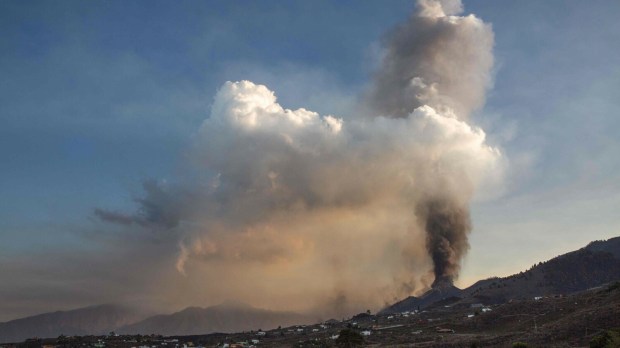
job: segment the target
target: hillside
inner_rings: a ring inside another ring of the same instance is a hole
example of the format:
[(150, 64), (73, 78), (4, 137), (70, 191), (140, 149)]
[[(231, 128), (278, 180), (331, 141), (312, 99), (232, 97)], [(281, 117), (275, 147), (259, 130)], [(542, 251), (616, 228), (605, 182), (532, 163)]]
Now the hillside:
[(457, 299), (463, 296), (463, 291), (460, 289), (450, 284), (442, 287), (433, 288), (419, 297), (411, 296), (388, 307), (380, 311), (379, 314), (383, 314), (398, 313), (408, 311), (424, 309), (438, 302), (454, 299)]
[(578, 292), (620, 279), (620, 236), (606, 241), (596, 241), (581, 249), (554, 258), (548, 261), (538, 263), (526, 271), (507, 277), (490, 279), (483, 282), (479, 282), (464, 290), (465, 296), (470, 298), (471, 302), (492, 303), (500, 303), (513, 299), (531, 298), (537, 296), (543, 296), (567, 294)]
[(281, 312), (255, 308), (245, 304), (235, 303), (226, 303), (206, 308), (190, 307), (178, 312), (167, 315), (159, 315), (148, 318), (140, 322), (120, 328), (117, 332), (131, 334), (149, 334), (153, 333), (165, 335), (182, 335), (203, 334), (215, 332), (228, 332), (257, 330), (262, 329), (266, 330), (288, 325), (308, 323), (314, 321), (309, 317), (291, 312)]
[(62, 334), (69, 335), (103, 334), (122, 326), (135, 322), (146, 317), (138, 311), (126, 307), (115, 305), (100, 305), (95, 306), (66, 311), (58, 311), (0, 323), (0, 342), (16, 342), (33, 337), (56, 337)]
[(541, 296), (562, 295), (574, 293), (592, 288), (620, 279), (620, 236), (604, 241), (595, 241), (578, 250), (561, 255), (545, 262), (541, 262), (533, 266), (528, 270), (506, 277), (497, 277), (479, 281), (468, 288), (461, 290), (453, 286), (446, 286), (431, 289), (420, 297), (411, 296), (383, 309), (380, 313), (395, 313), (427, 308), (436, 303), (467, 306), (474, 303), (493, 304), (504, 303), (514, 299), (526, 299)]

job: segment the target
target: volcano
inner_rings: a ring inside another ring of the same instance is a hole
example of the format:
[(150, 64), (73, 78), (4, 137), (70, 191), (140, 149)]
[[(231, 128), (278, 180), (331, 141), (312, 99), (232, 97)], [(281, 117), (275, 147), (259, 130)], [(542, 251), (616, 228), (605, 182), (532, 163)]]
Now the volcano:
[(401, 313), (402, 312), (417, 310), (422, 310), (440, 301), (456, 298), (462, 298), (464, 294), (462, 290), (455, 286), (450, 278), (445, 277), (435, 278), (430, 290), (429, 290), (419, 297), (414, 296), (410, 296), (381, 310), (379, 314)]

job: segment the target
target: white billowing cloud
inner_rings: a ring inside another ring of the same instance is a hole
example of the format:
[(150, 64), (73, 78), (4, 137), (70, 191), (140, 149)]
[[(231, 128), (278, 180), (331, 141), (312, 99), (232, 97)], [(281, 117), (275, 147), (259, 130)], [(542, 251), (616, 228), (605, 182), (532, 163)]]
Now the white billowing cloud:
[(497, 173), (499, 151), (485, 144), (485, 132), (457, 119), (453, 113), (440, 114), (429, 105), (416, 108), (407, 118), (399, 119), (383, 118), (342, 120), (332, 116), (321, 116), (305, 109), (289, 110), (278, 105), (274, 94), (265, 87), (245, 81), (235, 83), (227, 82), (215, 97), (211, 115), (203, 124), (198, 134), (196, 153), (205, 169), (218, 174), (220, 189), (238, 195), (252, 194), (252, 198), (278, 205), (288, 205), (294, 202), (309, 207), (318, 206), (363, 204), (381, 194), (392, 195), (386, 189), (395, 185), (401, 196), (432, 194), (437, 190), (450, 190), (468, 198), (476, 185)]
[(444, 17), (447, 15), (455, 15), (460, 14), (463, 10), (463, 6), (460, 0), (419, 0), (418, 3), (419, 14), (424, 17), (434, 17), (432, 18)]
[[(239, 281), (259, 278), (274, 285), (283, 279), (296, 280), (288, 285), (291, 290), (303, 292), (310, 298), (316, 299), (337, 293), (344, 294), (350, 303), (364, 303), (377, 305), (425, 286), (431, 262), (425, 249), (426, 232), (416, 212), (425, 200), (448, 196), (461, 204), (467, 204), (477, 186), (501, 176), (501, 153), (485, 143), (485, 132), (456, 118), (453, 113), (441, 114), (427, 104), (417, 108), (404, 118), (355, 118), (343, 120), (333, 116), (323, 116), (305, 109), (289, 110), (279, 105), (273, 92), (266, 87), (247, 81), (225, 83), (216, 96), (210, 116), (202, 125), (197, 135), (192, 155), (200, 171), (213, 175), (208, 188), (192, 204), (203, 208), (186, 210), (179, 218), (181, 237), (177, 267), (181, 273), (199, 275), (225, 282), (222, 272), (233, 272), (236, 276), (228, 288), (228, 295), (234, 295)], [(318, 290), (307, 286), (322, 278)], [(258, 285), (253, 300), (262, 301)], [(366, 290), (363, 294), (355, 290), (363, 284)], [(264, 297), (274, 295), (265, 289)]]
[(209, 304), (232, 298), (275, 309), (321, 308), (324, 314), (344, 314), (368, 308), (377, 308), (390, 301), (427, 289), (431, 282), (453, 281), (459, 274), (460, 263), (469, 248), (468, 238), (471, 228), (468, 205), (481, 185), (501, 184), (504, 161), (499, 150), (486, 144), (484, 131), (467, 123), (471, 111), (482, 105), (490, 79), (493, 35), (490, 27), (474, 16), (455, 17), (462, 9), (459, 1), (419, 1), (417, 12), (387, 38), (385, 58), (366, 97), (344, 117), (320, 114), (302, 108), (291, 111), (278, 104), (275, 94), (265, 86), (246, 81), (226, 82), (216, 94), (210, 114), (197, 131), (189, 156), (191, 180), (181, 179), (175, 184), (161, 185), (147, 181), (138, 213), (129, 215), (97, 210), (99, 218), (133, 228), (153, 230), (175, 241), (176, 267), (185, 286), (167, 290), (186, 299), (208, 298)]

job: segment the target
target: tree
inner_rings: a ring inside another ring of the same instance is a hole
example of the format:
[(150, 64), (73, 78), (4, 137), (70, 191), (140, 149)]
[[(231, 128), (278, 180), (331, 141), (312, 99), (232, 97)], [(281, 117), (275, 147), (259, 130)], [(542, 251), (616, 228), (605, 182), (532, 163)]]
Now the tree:
[(353, 330), (348, 329), (344, 329), (340, 331), (338, 339), (336, 341), (336, 345), (339, 347), (354, 347), (362, 345), (364, 342), (363, 338), (360, 334)]

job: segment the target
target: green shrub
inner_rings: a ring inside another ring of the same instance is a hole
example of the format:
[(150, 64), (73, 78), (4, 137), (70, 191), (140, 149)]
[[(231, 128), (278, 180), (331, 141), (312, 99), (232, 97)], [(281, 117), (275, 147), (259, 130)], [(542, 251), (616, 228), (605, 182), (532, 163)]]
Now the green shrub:
[(620, 332), (617, 330), (608, 330), (601, 333), (594, 337), (590, 342), (590, 348), (616, 348), (620, 347)]
[(344, 329), (340, 331), (338, 339), (336, 341), (336, 345), (339, 347), (354, 347), (362, 345), (364, 342), (363, 337), (357, 332), (353, 330), (349, 329)]

